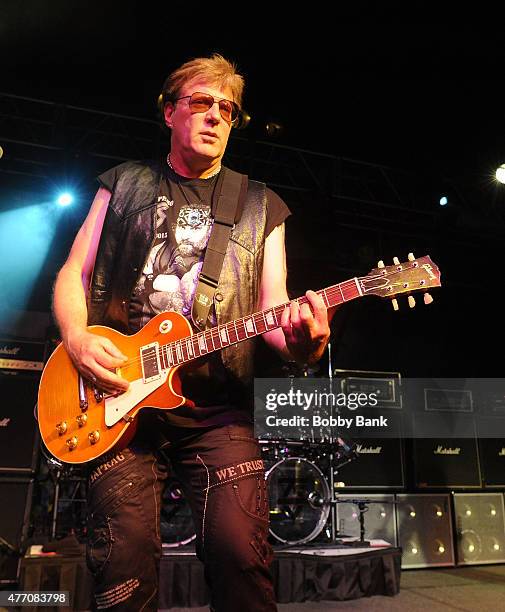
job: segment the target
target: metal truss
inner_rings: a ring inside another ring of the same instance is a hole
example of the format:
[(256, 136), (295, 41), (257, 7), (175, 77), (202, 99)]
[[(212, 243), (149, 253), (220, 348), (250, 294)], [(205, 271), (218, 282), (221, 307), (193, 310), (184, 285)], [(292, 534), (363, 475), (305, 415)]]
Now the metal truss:
[[(232, 167), (281, 191), (291, 205), (309, 201), (312, 209), (318, 207), (326, 213), (330, 210), (340, 225), (375, 231), (385, 226), (392, 227), (398, 232), (436, 230), (442, 222), (444, 231), (460, 233), (466, 229), (472, 233), (476, 228), (502, 232), (503, 218), (496, 194), (475, 186), (459, 184), (422, 172), (408, 172), (386, 166), (245, 137), (246, 131), (230, 137), (226, 161)], [(4, 150), (4, 156), (0, 163), (0, 173), (10, 176), (19, 186), (19, 179), (49, 180), (64, 173), (86, 173), (92, 176), (122, 161), (157, 157), (168, 149), (168, 139), (156, 121), (0, 93), (0, 144)], [(442, 194), (449, 195), (450, 202), (457, 204), (457, 215), (441, 210), (437, 200)], [(473, 213), (477, 208), (478, 218)]]

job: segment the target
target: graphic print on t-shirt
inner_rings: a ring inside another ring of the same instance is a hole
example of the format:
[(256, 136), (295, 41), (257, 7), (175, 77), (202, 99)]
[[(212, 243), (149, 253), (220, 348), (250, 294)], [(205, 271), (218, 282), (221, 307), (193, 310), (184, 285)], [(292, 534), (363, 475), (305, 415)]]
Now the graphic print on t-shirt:
[(182, 205), (174, 222), (169, 219), (173, 202), (161, 195), (158, 199), (156, 218), (156, 238), (134, 292), (135, 297), (143, 303), (143, 308), (141, 325), (146, 324), (151, 317), (163, 311), (176, 311), (186, 316), (190, 315), (193, 298), (203, 260), (203, 253), (209, 238), (213, 221), (210, 214), (210, 207), (203, 204)]

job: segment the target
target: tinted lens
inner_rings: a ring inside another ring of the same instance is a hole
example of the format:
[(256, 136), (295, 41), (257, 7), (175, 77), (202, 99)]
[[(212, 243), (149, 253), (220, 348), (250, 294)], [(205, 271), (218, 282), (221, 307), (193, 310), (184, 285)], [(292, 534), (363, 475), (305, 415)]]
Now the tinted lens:
[(226, 121), (233, 121), (236, 117), (235, 106), (231, 101), (225, 100), (221, 100), (219, 103), (219, 107), (221, 115)]
[[(189, 102), (192, 113), (199, 113), (208, 111), (213, 105), (215, 101), (212, 95), (196, 92), (191, 95)], [(222, 98), (219, 103), (220, 114), (225, 121), (233, 122), (237, 118), (239, 110), (237, 105), (233, 102)]]
[(214, 99), (212, 96), (200, 93), (194, 93), (190, 98), (189, 102), (192, 112), (205, 112), (211, 108), (214, 103)]

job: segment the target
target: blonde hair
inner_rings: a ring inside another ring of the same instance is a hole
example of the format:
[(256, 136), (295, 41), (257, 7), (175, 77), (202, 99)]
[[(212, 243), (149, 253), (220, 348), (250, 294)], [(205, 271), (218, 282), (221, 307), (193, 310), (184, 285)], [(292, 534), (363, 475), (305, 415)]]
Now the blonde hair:
[(237, 66), (219, 54), (215, 53), (210, 58), (196, 58), (185, 63), (169, 75), (164, 84), (159, 99), (160, 109), (161, 111), (168, 102), (177, 100), (184, 85), (190, 81), (200, 78), (223, 89), (230, 88), (233, 96), (233, 101), (241, 108), (244, 86), (244, 77), (237, 72)]

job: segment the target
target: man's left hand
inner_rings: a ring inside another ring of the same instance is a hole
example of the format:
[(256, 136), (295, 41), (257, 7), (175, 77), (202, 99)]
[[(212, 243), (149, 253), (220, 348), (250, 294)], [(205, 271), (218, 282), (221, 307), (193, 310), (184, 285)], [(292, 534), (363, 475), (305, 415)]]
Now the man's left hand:
[[(308, 301), (300, 306), (296, 300), (292, 301), (289, 306), (285, 308), (281, 317), (281, 326), (284, 333), (287, 348), (293, 357), (298, 363), (311, 365), (319, 361), (327, 345), (330, 335), (328, 312), (323, 300), (316, 292), (310, 290), (305, 293)], [(333, 315), (333, 308), (330, 314)]]

